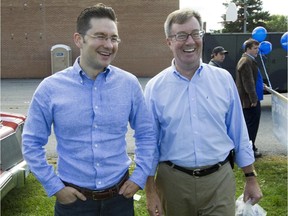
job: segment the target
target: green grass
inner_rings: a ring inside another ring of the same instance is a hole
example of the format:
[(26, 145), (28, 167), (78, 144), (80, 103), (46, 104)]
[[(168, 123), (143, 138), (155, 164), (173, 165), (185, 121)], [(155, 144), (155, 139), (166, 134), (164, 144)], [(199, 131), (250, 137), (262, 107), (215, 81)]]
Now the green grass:
[[(259, 205), (264, 208), (269, 216), (286, 216), (288, 212), (287, 211), (287, 157), (281, 156), (267, 156), (256, 160), (255, 166), (258, 174), (258, 180), (264, 196), (260, 202)], [(1, 216), (49, 216), (53, 215), (53, 211), (55, 198), (48, 198), (39, 182), (35, 178), (31, 173), (27, 179), (25, 187), (12, 190), (2, 201), (1, 206)], [(144, 191), (140, 191), (136, 194), (142, 195), (140, 201), (135, 201), (135, 216), (147, 216), (146, 205), (146, 199)], [(236, 193), (237, 197), (242, 194), (245, 180), (241, 169), (235, 167), (234, 170), (237, 183), (237, 191)]]

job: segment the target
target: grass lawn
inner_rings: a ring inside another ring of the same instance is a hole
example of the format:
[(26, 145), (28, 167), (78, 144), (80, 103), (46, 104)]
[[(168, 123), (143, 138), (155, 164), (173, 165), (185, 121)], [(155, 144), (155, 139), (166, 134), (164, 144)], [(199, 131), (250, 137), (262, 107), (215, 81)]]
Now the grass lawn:
[[(288, 212), (287, 211), (287, 157), (281, 156), (265, 156), (265, 157), (258, 159), (255, 163), (256, 170), (258, 175), (258, 180), (264, 196), (260, 202), (259, 205), (267, 211), (267, 216), (286, 216)], [(27, 179), (25, 187), (12, 190), (2, 201), (1, 206), (1, 216), (52, 216), (53, 212), (55, 197), (48, 198), (39, 182), (38, 182), (31, 173)], [(146, 205), (146, 200), (144, 191), (140, 191), (136, 193), (142, 196), (140, 200), (135, 202), (135, 216), (147, 216)], [(234, 168), (237, 184), (237, 198), (243, 191), (245, 177), (244, 179), (242, 170), (236, 167)]]

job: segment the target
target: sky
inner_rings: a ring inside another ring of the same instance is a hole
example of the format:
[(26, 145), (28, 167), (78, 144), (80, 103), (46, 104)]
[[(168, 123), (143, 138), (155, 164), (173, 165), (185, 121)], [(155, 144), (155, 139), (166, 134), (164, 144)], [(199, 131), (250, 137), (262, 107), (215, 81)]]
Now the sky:
[[(219, 23), (224, 20), (220, 17), (226, 13), (226, 9), (224, 5), (221, 3), (229, 3), (232, 1), (226, 0), (179, 0), (180, 4), (180, 8), (187, 7), (191, 7), (196, 10), (201, 14), (203, 22), (206, 22), (207, 27), (206, 30), (208, 32), (211, 30), (217, 30), (222, 28), (221, 24)], [(286, 0), (262, 0), (263, 5), (263, 10), (265, 11), (269, 11), (270, 15), (288, 15), (287, 5)]]

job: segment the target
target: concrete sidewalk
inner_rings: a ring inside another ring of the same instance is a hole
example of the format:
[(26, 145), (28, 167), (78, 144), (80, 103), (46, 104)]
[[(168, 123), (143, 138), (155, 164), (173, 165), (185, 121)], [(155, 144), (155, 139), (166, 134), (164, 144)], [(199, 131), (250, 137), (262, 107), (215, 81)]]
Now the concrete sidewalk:
[[(42, 80), (40, 79), (2, 79), (1, 82), (1, 111), (14, 113), (18, 113), (26, 115), (28, 110), (31, 99), (34, 92), (37, 87)], [(275, 137), (273, 133), (271, 110), (271, 95), (265, 95), (261, 105), (262, 107), (262, 112), (259, 129), (256, 141), (256, 145), (260, 151), (265, 155), (283, 155), (287, 156), (287, 146), (281, 144)], [(48, 143), (46, 147), (47, 151), (47, 156), (52, 157), (56, 156), (55, 148), (56, 144), (56, 139), (53, 133), (50, 138)], [(134, 144), (133, 131), (129, 128), (127, 136), (128, 150), (129, 154), (134, 152)], [(138, 78), (143, 88), (149, 79), (150, 78)]]

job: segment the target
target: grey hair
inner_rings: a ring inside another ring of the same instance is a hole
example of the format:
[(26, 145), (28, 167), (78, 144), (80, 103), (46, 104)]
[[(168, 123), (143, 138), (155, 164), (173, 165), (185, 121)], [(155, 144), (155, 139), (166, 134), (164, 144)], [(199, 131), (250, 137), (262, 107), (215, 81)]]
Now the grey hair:
[(192, 9), (188, 8), (183, 8), (185, 9), (180, 9), (173, 12), (168, 15), (166, 20), (164, 24), (164, 31), (167, 38), (168, 38), (171, 33), (171, 28), (172, 24), (176, 23), (177, 24), (182, 24), (184, 23), (191, 18), (194, 17), (197, 19), (200, 25), (200, 28), (202, 28), (202, 19), (200, 14), (196, 11)]

